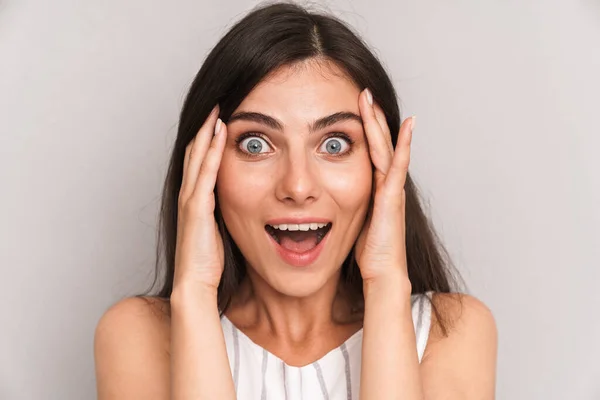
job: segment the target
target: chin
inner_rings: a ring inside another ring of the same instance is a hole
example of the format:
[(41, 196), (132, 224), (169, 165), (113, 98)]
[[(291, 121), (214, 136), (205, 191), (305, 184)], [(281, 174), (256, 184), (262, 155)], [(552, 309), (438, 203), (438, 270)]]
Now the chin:
[(304, 298), (309, 297), (313, 295), (323, 288), (323, 285), (317, 284), (314, 282), (301, 282), (287, 281), (277, 285), (272, 285), (273, 289), (284, 296), (298, 298)]
[(306, 268), (300, 269), (285, 267), (275, 273), (272, 270), (270, 274), (264, 274), (258, 273), (264, 282), (277, 292), (283, 295), (291, 297), (302, 298), (308, 297), (320, 291), (335, 276), (339, 276), (333, 271), (325, 271), (322, 266), (313, 265), (315, 268)]

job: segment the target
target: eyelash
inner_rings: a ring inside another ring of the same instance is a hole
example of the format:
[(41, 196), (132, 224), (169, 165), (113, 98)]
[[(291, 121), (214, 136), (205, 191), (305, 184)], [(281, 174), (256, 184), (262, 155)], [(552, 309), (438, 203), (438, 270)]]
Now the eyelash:
[[(327, 140), (333, 137), (338, 137), (343, 139), (349, 144), (349, 149), (344, 153), (340, 155), (329, 154), (330, 156), (335, 157), (342, 157), (350, 155), (353, 151), (353, 147), (354, 141), (350, 136), (342, 132), (334, 132), (326, 135), (321, 144)], [(252, 132), (247, 132), (238, 136), (235, 140), (237, 150), (243, 155), (252, 158), (257, 157), (240, 149), (240, 143), (244, 140), (250, 137), (259, 137), (268, 142), (265, 135), (260, 133)]]

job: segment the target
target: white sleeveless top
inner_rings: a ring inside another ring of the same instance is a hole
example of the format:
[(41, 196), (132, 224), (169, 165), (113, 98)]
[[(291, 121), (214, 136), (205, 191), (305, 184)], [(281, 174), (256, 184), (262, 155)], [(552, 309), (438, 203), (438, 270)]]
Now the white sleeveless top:
[[(358, 400), (361, 368), (361, 354), (363, 330), (361, 329), (340, 345), (315, 362), (301, 367), (289, 366), (282, 360), (254, 342), (231, 323), (229, 319), (223, 315), (221, 322), (224, 334), (229, 362), (238, 400), (352, 400)], [(415, 328), (417, 353), (420, 363), (427, 343), (431, 319), (431, 306), (430, 301), (432, 292), (427, 292), (427, 298), (424, 294), (411, 296), (413, 324)]]

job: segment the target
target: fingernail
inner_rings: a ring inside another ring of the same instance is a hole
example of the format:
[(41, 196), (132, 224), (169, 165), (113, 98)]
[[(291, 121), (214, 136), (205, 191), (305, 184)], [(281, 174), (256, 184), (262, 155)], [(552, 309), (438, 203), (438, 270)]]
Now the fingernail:
[(415, 129), (414, 128), (416, 123), (416, 115), (415, 115), (411, 117), (411, 131)]
[(216, 123), (215, 128), (214, 135), (216, 135), (220, 132), (222, 123), (221, 119), (219, 118)]
[(373, 103), (373, 98), (371, 93), (369, 89), (367, 87), (366, 92), (367, 100), (370, 106), (371, 105), (372, 107)]

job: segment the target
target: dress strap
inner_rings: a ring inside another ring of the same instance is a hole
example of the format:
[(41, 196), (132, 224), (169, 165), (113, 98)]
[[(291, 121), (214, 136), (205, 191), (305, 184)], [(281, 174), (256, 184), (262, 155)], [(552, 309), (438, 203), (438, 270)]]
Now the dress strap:
[(413, 321), (415, 329), (416, 342), (419, 362), (421, 362), (427, 343), (429, 336), (431, 322), (432, 300), (433, 292), (425, 292), (427, 293), (415, 295), (417, 296), (413, 303), (412, 310)]

